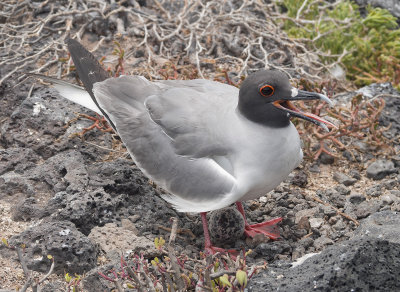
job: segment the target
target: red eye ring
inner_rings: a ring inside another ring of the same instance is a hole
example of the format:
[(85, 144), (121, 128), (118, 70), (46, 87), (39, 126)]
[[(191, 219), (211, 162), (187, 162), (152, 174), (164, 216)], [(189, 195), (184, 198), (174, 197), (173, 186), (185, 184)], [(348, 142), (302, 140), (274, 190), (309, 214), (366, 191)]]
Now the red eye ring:
[(264, 86), (260, 87), (259, 91), (261, 95), (265, 97), (269, 97), (273, 95), (274, 93), (274, 87), (270, 85), (262, 85)]

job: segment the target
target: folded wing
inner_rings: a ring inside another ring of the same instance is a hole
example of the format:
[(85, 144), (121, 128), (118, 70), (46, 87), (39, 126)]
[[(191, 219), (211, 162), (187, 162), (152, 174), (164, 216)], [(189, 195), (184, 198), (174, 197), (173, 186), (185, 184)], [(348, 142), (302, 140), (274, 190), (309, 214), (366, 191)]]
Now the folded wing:
[[(193, 86), (190, 81), (173, 83), (165, 82), (150, 82), (143, 77), (129, 76), (124, 76), (117, 78), (112, 78), (94, 84), (93, 92), (101, 108), (106, 112), (134, 160), (145, 174), (171, 193), (164, 198), (173, 204), (179, 211), (196, 212), (203, 212), (221, 208), (235, 201), (231, 194), (236, 186), (236, 179), (206, 154), (202, 156), (200, 152), (206, 152), (208, 144), (213, 145), (212, 150), (227, 151), (216, 142), (218, 138), (212, 139), (207, 135), (202, 135), (211, 126), (202, 124), (196, 116), (206, 113), (206, 108), (216, 106), (200, 99), (209, 95), (195, 88), (200, 84)], [(222, 91), (217, 83), (215, 91)], [(186, 143), (191, 146), (179, 146)], [(199, 142), (199, 149), (195, 144)], [(217, 94), (215, 98), (220, 99)], [(183, 153), (188, 156), (179, 155)]]
[(164, 89), (160, 93), (148, 97), (145, 101), (145, 105), (149, 113), (152, 120), (159, 125), (162, 129), (171, 139), (174, 150), (177, 154), (195, 158), (222, 156), (227, 155), (230, 150), (228, 145), (230, 145), (233, 124), (236, 117), (234, 113), (237, 102), (238, 89), (231, 86), (206, 80), (198, 80), (178, 81), (165, 81), (161, 83)]

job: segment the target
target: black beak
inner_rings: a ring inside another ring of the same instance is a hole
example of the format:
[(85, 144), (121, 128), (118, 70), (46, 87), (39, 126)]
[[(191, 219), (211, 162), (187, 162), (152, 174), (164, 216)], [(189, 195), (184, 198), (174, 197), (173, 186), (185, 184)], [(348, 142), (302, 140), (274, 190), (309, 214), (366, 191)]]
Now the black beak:
[(329, 128), (325, 125), (330, 125), (331, 127), (338, 128), (334, 124), (330, 122), (325, 120), (318, 116), (311, 113), (302, 112), (291, 103), (291, 101), (296, 100), (321, 100), (327, 102), (332, 107), (332, 101), (326, 96), (322, 94), (299, 90), (293, 87), (292, 92), (292, 96), (290, 97), (274, 101), (273, 104), (277, 108), (287, 112), (291, 115), (305, 120), (313, 123), (321, 127), (326, 131), (329, 132)]

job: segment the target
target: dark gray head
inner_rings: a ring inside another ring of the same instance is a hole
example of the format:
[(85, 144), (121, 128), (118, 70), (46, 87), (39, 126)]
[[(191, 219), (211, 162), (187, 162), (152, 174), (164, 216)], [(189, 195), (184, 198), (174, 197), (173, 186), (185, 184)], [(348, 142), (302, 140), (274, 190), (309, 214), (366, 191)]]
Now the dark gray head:
[(238, 109), (245, 117), (254, 122), (272, 127), (285, 127), (289, 124), (291, 116), (295, 116), (306, 120), (316, 124), (327, 130), (325, 124), (334, 125), (313, 114), (301, 112), (289, 101), (294, 100), (310, 100), (314, 99), (323, 100), (329, 103), (332, 103), (325, 95), (299, 90), (291, 86), (288, 77), (282, 72), (275, 70), (261, 70), (247, 77), (241, 86), (239, 93), (239, 98)]

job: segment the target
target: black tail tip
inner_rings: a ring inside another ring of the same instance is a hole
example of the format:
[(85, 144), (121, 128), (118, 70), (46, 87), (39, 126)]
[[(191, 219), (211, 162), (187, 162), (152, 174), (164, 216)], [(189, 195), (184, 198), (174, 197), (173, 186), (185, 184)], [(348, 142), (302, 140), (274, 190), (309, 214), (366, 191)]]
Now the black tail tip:
[(83, 47), (81, 43), (75, 39), (73, 39), (69, 37), (65, 39), (65, 43), (66, 43), (69, 50), (72, 48), (70, 47)]

